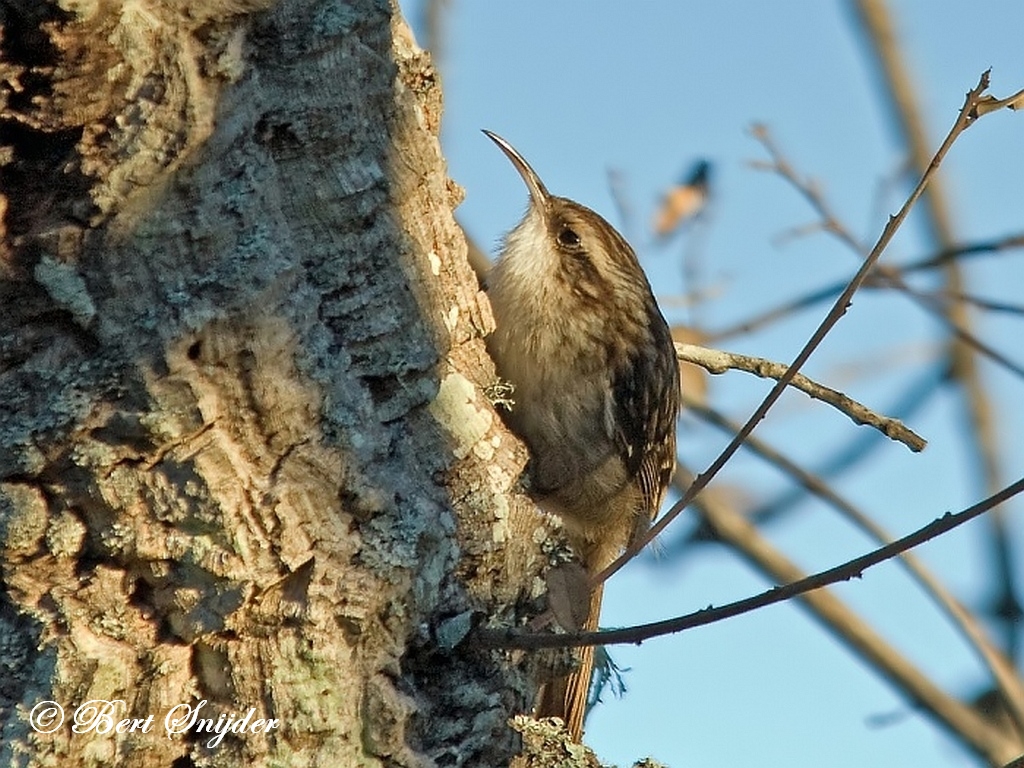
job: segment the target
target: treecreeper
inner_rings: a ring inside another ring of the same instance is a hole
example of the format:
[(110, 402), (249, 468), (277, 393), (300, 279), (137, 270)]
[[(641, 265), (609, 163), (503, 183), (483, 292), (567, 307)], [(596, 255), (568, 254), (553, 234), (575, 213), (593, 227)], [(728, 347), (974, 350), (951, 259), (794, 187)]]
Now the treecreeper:
[[(540, 507), (561, 517), (572, 546), (591, 577), (605, 568), (629, 545), (645, 533), (659, 509), (675, 466), (676, 420), (680, 404), (679, 370), (670, 331), (632, 247), (603, 217), (573, 200), (551, 195), (529, 164), (505, 139), (484, 130), (510, 160), (529, 189), (529, 206), (521, 221), (506, 235), (500, 256), (486, 280), (497, 327), (486, 341), (500, 378), (514, 385), (513, 406), (503, 415), (509, 427), (528, 447), (527, 488)], [(574, 740), (581, 740), (593, 659), (593, 648), (583, 648), (579, 670), (544, 685), (535, 714), (539, 717), (561, 717)], [(594, 630), (598, 626), (602, 589), (599, 585), (591, 594), (583, 629)]]

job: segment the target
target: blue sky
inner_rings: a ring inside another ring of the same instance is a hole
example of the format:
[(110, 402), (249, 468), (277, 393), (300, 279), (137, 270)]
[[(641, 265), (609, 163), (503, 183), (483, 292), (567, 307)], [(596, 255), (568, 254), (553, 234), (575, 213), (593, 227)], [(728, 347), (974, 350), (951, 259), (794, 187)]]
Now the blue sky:
[[(607, 181), (610, 167), (622, 172), (636, 217), (631, 236), (670, 320), (720, 328), (852, 273), (857, 259), (828, 236), (817, 234), (778, 244), (777, 235), (815, 220), (807, 204), (779, 178), (748, 166), (765, 153), (748, 134), (753, 122), (765, 123), (798, 170), (817, 179), (839, 217), (862, 239), (873, 241), (906, 192), (904, 185), (886, 186), (904, 159), (877, 87), (877, 76), (848, 4), (835, 2), (540, 2), (490, 3), (449, 0), (442, 71), (446, 109), (442, 139), (451, 177), (467, 191), (457, 215), (476, 241), (491, 253), (525, 208), (527, 193), (515, 171), (479, 129), (496, 130), (522, 151), (553, 193), (577, 199), (622, 227)], [(971, 764), (971, 758), (796, 605), (783, 605), (613, 653), (620, 666), (629, 667), (627, 697), (600, 706), (589, 722), (587, 740), (604, 760), (624, 765), (647, 753), (670, 765), (894, 766)], [(992, 67), (992, 92), (1001, 97), (1024, 87), (1024, 3), (1014, 0), (972, 2), (892, 0), (890, 5), (935, 147), (983, 70)], [(931, 443), (920, 456), (885, 443), (837, 481), (839, 488), (898, 536), (985, 495), (964, 440), (962, 410), (948, 389), (931, 398), (909, 420)], [(863, 293), (804, 370), (883, 412), (939, 351), (936, 323), (898, 296)], [(966, 242), (1024, 231), (1024, 114), (1006, 112), (986, 117), (961, 137), (944, 166), (957, 236)], [(603, 624), (613, 627), (654, 620), (761, 592), (768, 584), (759, 574), (722, 548), (711, 546), (629, 567), (608, 586)], [(945, 688), (962, 695), (983, 686), (985, 675), (949, 625), (898, 567), (887, 563), (835, 592)], [(715, 202), (701, 249), (701, 284), (712, 296), (695, 310), (671, 301), (684, 292), (680, 254), (690, 246), (684, 236), (665, 249), (653, 246), (645, 229), (662, 190), (702, 156), (714, 162)], [(872, 548), (869, 541), (815, 502), (805, 502), (768, 532), (772, 542), (808, 571), (826, 568)], [(864, 432), (820, 405), (788, 395), (756, 433), (809, 467)], [(990, 561), (982, 521), (922, 547), (920, 555), (970, 607), (989, 594)], [(1019, 478), (1024, 468), (1024, 381), (986, 362), (983, 377), (996, 398), (1005, 481)], [(825, 304), (720, 346), (777, 360), (790, 360), (829, 308)], [(976, 259), (965, 268), (971, 292), (1002, 301), (1024, 301), (1024, 252)], [(741, 454), (714, 484), (751, 505), (789, 486), (777, 473)], [(711, 403), (735, 419), (745, 419), (768, 390), (763, 382), (735, 373), (711, 380)], [(1024, 317), (978, 314), (978, 333), (1018, 362), (1024, 362)], [(725, 444), (726, 437), (684, 418), (680, 453), (693, 470), (702, 470)], [(912, 217), (883, 259), (893, 263), (930, 252), (919, 219)], [(1007, 506), (1018, 540), (1024, 542), (1024, 501)], [(403, 8), (420, 35), (420, 1), (405, 0)], [(690, 523), (663, 537), (667, 549)]]

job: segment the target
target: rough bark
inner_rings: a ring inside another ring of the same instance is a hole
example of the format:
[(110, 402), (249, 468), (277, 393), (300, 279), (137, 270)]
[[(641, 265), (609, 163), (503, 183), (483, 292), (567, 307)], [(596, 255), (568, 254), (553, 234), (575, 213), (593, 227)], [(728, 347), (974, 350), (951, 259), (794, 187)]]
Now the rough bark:
[[(0, 295), (0, 727), (0, 763), (23, 765), (504, 765), (517, 743), (506, 719), (524, 709), (534, 690), (529, 657), (472, 651), (458, 642), (479, 621), (514, 622), (534, 608), (543, 560), (536, 512), (512, 491), (524, 457), (480, 392), (494, 375), (480, 339), (492, 323), (450, 212), (462, 193), (447, 179), (437, 140), (441, 94), (428, 58), (415, 47), (394, 7), (384, 1), (320, 2), (53, 2), (5, 0), (0, 68), (0, 199), (3, 217)], [(280, 721), (269, 733), (228, 734), (216, 748), (194, 731), (167, 739), (163, 718), (173, 706), (207, 701), (201, 717), (247, 712)], [(155, 717), (149, 733), (73, 733), (74, 710), (88, 700), (120, 701), (113, 719)], [(47, 735), (32, 728), (29, 712), (46, 699), (63, 706), (68, 721)]]

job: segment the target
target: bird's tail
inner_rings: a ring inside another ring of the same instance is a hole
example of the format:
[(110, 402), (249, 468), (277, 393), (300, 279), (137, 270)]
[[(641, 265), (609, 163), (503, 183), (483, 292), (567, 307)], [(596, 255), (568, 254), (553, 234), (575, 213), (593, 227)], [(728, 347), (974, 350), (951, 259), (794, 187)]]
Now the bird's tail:
[[(557, 717), (562, 719), (572, 740), (576, 742), (581, 742), (590, 686), (594, 663), (594, 646), (585, 646), (580, 649), (580, 667), (570, 675), (550, 681), (544, 685), (536, 711), (536, 718)], [(597, 631), (603, 591), (603, 585), (598, 585), (591, 594), (589, 612), (581, 631)]]

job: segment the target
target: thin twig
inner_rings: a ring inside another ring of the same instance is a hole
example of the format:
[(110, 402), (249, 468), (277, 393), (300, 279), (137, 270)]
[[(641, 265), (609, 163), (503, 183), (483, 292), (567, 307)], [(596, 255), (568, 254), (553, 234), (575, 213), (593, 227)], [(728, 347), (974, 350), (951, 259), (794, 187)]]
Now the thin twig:
[[(731, 326), (707, 333), (705, 338), (713, 343), (752, 331), (834, 297), (842, 291), (848, 281), (841, 281), (815, 290), (798, 298), (792, 299)], [(960, 257), (992, 254), (1008, 250), (1024, 248), (1024, 232), (1001, 238), (959, 245), (902, 265), (898, 269), (903, 274), (928, 270), (943, 266)], [(871, 275), (865, 282), (865, 287), (876, 287), (875, 275)]]
[(764, 326), (787, 317), (795, 313), (836, 297), (849, 282), (845, 280), (813, 291), (795, 299), (791, 299), (779, 305), (740, 322), (715, 331), (707, 332), (704, 337), (707, 341), (715, 343), (737, 336), (750, 333)]
[(1008, 250), (1024, 248), (1024, 233), (1018, 233), (1000, 238), (942, 248), (937, 253), (903, 265), (899, 268), (905, 274), (912, 272), (928, 270), (938, 267), (942, 267), (951, 262), (965, 256), (969, 257), (981, 255), (988, 255)]
[(933, 291), (921, 291), (908, 286), (906, 290), (916, 298), (939, 305), (956, 302), (967, 304), (983, 310), (999, 314), (1024, 315), (1024, 304), (998, 301), (967, 293), (957, 293), (944, 289)]
[(759, 594), (716, 607), (711, 606), (686, 615), (622, 629), (567, 633), (527, 632), (511, 629), (482, 629), (477, 631), (474, 642), (482, 647), (534, 649), (620, 644), (639, 644), (651, 638), (684, 631), (737, 616), (802, 595), (813, 590), (863, 576), (864, 571), (967, 523), (1024, 491), (1023, 477), (997, 493), (955, 514), (948, 513), (903, 537), (835, 567), (768, 590)]
[[(755, 124), (751, 130), (751, 134), (769, 154), (770, 162), (762, 162), (752, 163), (753, 167), (777, 174), (788, 181), (804, 197), (819, 216), (818, 221), (813, 223), (814, 231), (825, 231), (833, 234), (858, 253), (865, 253), (867, 249), (866, 245), (860, 242), (841, 222), (831, 209), (820, 187), (813, 179), (801, 177), (778, 147), (766, 126), (761, 124)], [(806, 229), (813, 225), (806, 225), (800, 229)]]
[[(841, 392), (818, 383), (799, 373), (791, 377), (789, 384), (812, 397), (830, 405), (846, 415), (858, 425), (869, 425), (891, 439), (902, 443), (915, 452), (922, 451), (927, 441), (898, 420), (877, 413)], [(722, 374), (729, 370), (738, 370), (766, 378), (781, 380), (788, 370), (787, 365), (756, 357), (723, 351), (695, 345), (676, 342), (677, 359), (702, 367), (711, 374)]]

